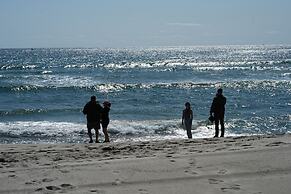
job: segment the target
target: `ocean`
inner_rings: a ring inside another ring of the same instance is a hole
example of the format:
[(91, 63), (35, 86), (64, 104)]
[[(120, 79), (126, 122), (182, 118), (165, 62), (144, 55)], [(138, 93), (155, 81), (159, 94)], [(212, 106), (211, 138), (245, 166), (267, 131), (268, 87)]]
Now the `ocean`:
[(96, 95), (100, 104), (107, 99), (112, 103), (110, 114), (109, 134), (112, 141), (145, 141), (182, 138), (187, 138), (186, 132), (181, 125), (181, 117), (185, 102), (190, 101), (194, 113), (193, 130), (193, 138), (214, 137), (214, 126), (207, 121), (212, 100), (218, 88), (222, 88), (227, 99), (225, 120), (226, 136), (233, 136), (267, 134), (285, 134), (291, 132), (291, 46), (211, 46), (113, 49), (73, 48), (31, 49), (0, 49), (0, 144), (41, 143), (81, 143), (88, 142), (86, 119), (81, 111), (92, 95)]

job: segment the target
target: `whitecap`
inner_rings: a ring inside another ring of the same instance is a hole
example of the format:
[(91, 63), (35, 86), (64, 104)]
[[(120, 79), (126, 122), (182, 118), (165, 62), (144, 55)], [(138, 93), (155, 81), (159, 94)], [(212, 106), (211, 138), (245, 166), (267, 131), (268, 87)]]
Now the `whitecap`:
[(51, 71), (43, 71), (42, 74), (51, 74), (53, 72)]

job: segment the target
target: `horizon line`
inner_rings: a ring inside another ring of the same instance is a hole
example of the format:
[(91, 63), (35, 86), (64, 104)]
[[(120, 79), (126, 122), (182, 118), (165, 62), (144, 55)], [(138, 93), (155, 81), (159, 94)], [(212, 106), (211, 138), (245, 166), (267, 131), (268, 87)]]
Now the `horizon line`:
[(220, 47), (227, 46), (231, 47), (242, 46), (291, 46), (291, 43), (288, 43), (284, 44), (217, 44), (193, 45), (178, 45), (160, 46), (133, 46), (115, 47), (86, 47), (82, 46), (76, 47), (0, 47), (0, 49), (140, 49), (159, 48), (177, 48), (182, 47), (186, 48), (195, 47)]

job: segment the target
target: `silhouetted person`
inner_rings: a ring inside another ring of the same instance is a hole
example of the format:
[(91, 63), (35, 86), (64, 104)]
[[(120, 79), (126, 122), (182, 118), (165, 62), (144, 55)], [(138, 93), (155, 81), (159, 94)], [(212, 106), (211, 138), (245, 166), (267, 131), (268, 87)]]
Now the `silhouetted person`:
[(101, 116), (101, 120), (102, 128), (105, 138), (105, 142), (110, 142), (109, 139), (108, 130), (107, 128), (110, 120), (109, 117), (109, 113), (111, 105), (111, 103), (107, 101), (103, 102), (103, 111)]
[(103, 110), (103, 109), (100, 104), (96, 101), (96, 97), (95, 96), (91, 96), (91, 101), (89, 101), (84, 107), (83, 112), (86, 116), (87, 114), (87, 124), (88, 134), (90, 139), (89, 143), (93, 143), (91, 129), (94, 128), (96, 137), (96, 143), (98, 143), (98, 137), (100, 126), (100, 121), (101, 113)]
[(224, 136), (225, 129), (224, 124), (225, 106), (226, 102), (226, 98), (225, 98), (222, 93), (223, 91), (221, 88), (217, 90), (217, 93), (213, 100), (210, 111), (210, 115), (212, 115), (214, 112), (215, 130), (215, 136), (213, 137), (218, 137), (219, 133), (219, 122), (221, 126), (221, 137), (225, 137)]
[(192, 138), (192, 134), (191, 130), (192, 128), (193, 112), (191, 109), (191, 106), (189, 102), (186, 102), (185, 105), (186, 108), (183, 110), (182, 119), (182, 125), (186, 124), (185, 125), (185, 126), (187, 133), (188, 138), (190, 139)]

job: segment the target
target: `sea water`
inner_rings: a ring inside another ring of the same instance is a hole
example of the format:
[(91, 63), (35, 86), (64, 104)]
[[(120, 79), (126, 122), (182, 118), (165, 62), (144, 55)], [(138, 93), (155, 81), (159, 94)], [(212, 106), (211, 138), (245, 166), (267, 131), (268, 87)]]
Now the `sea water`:
[(232, 136), (262, 134), (282, 134), (291, 133), (291, 46), (202, 46), (198, 47), (131, 48), (127, 49), (0, 49), (0, 143), (79, 143), (88, 142), (86, 123), (86, 118), (81, 111), (92, 95), (96, 95), (100, 104), (107, 99), (112, 103), (110, 114), (109, 134), (113, 141), (133, 141), (181, 138), (187, 138), (186, 133), (181, 124), (181, 117), (185, 102), (190, 102), (194, 113), (193, 128), (192, 132), (194, 138), (212, 137), (214, 133), (214, 126), (207, 122), (210, 106), (217, 89), (221, 87), (227, 99), (225, 120), (226, 124), (226, 136)]

